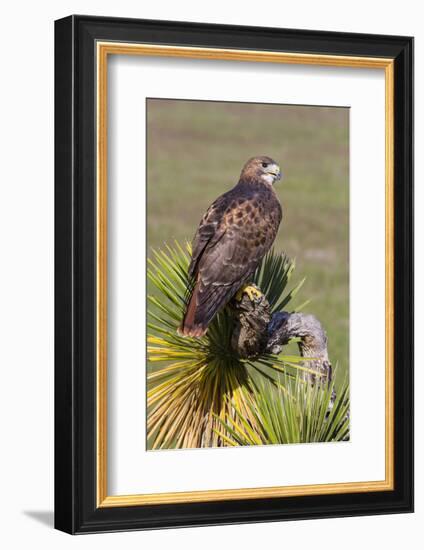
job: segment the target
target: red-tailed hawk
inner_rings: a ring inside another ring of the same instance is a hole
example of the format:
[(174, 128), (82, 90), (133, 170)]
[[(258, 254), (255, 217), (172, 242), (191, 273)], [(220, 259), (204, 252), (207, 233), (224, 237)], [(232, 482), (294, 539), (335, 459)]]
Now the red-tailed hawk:
[(220, 309), (224, 307), (254, 273), (260, 261), (274, 242), (282, 216), (281, 207), (272, 184), (281, 177), (280, 167), (270, 158), (263, 155), (250, 159), (244, 166), (236, 186), (216, 199), (202, 218), (193, 241), (192, 256), (189, 273), (193, 280), (193, 285), (189, 293), (185, 315), (178, 332), (184, 336), (199, 337), (204, 335), (209, 324)]

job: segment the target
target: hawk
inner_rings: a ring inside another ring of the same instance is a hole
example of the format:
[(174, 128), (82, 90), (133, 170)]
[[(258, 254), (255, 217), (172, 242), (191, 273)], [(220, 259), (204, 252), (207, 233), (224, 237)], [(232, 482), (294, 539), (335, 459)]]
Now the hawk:
[(273, 244), (282, 218), (282, 210), (273, 187), (274, 182), (282, 177), (277, 162), (266, 156), (258, 156), (247, 161), (242, 170), (239, 181), (233, 188), (216, 199), (205, 213), (199, 225), (192, 244), (192, 257), (188, 272), (193, 282), (188, 292), (187, 304), (184, 316), (178, 331), (182, 336), (201, 337), (206, 333), (208, 326), (215, 316), (251, 278), (261, 260)]

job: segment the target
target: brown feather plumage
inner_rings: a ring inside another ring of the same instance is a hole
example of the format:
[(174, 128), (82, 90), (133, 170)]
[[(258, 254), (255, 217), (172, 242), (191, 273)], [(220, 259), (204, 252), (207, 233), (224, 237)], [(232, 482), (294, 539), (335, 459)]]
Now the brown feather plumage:
[(262, 165), (279, 167), (268, 157), (256, 157), (246, 163), (236, 186), (216, 199), (203, 216), (193, 241), (192, 259), (189, 268), (189, 274), (195, 282), (188, 296), (186, 311), (178, 333), (187, 336), (198, 337), (204, 335), (208, 326), (219, 310), (224, 307), (253, 274), (260, 261), (273, 244), (282, 216), (282, 210), (272, 185), (268, 182), (270, 173)]

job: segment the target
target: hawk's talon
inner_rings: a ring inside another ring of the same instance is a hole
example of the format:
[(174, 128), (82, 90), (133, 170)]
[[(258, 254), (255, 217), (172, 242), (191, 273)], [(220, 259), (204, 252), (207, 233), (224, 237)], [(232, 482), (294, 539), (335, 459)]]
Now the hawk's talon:
[(235, 296), (235, 299), (240, 302), (242, 301), (243, 295), (243, 294), (247, 294), (247, 295), (251, 301), (253, 301), (259, 298), (263, 295), (261, 292), (257, 287), (252, 284), (248, 285), (245, 285), (239, 289)]

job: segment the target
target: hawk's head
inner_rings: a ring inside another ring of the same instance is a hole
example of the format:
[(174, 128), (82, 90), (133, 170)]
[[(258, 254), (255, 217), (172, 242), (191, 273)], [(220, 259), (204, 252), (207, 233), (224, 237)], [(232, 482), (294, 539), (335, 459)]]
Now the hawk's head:
[(245, 164), (241, 173), (240, 179), (244, 180), (253, 179), (259, 179), (271, 185), (277, 180), (281, 179), (281, 171), (279, 166), (272, 158), (265, 156), (259, 156), (249, 159), (246, 164)]

